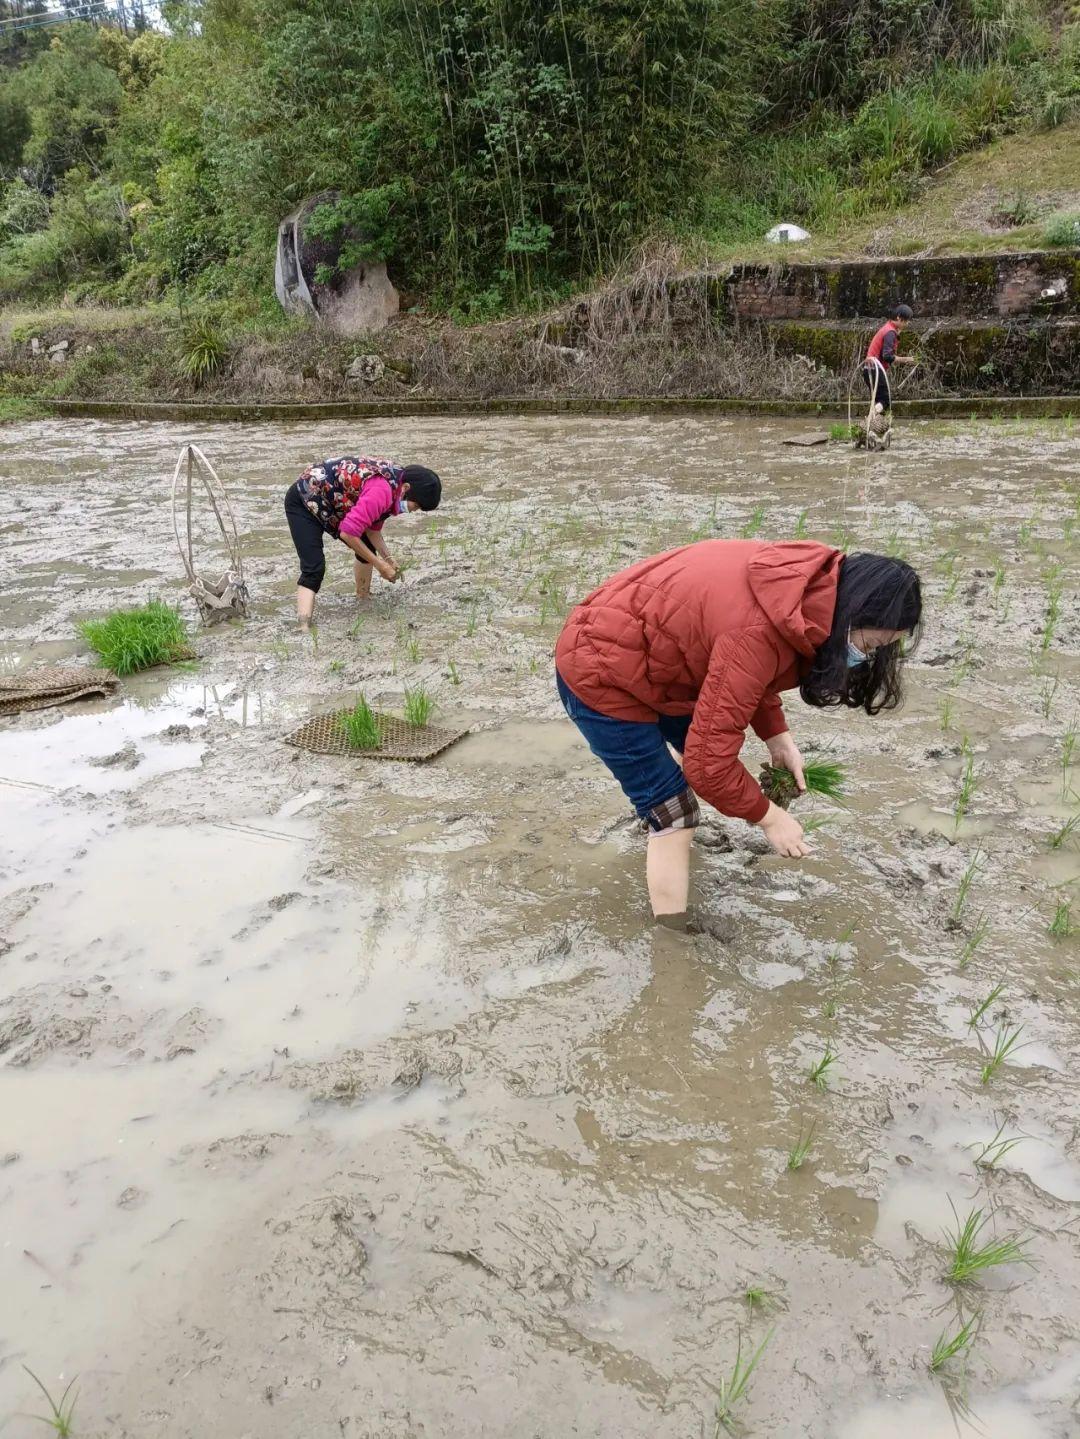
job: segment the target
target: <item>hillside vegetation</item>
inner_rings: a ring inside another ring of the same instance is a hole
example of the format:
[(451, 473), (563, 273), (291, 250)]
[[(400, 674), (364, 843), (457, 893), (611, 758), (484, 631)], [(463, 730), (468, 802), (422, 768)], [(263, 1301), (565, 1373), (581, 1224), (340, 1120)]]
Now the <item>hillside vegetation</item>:
[[(539, 307), (610, 272), (643, 240), (664, 239), (689, 257), (708, 258), (748, 250), (780, 218), (834, 238), (857, 233), (868, 247), (883, 216), (912, 200), (928, 172), (1005, 134), (1051, 134), (1080, 109), (1080, 16), (1030, 0), (658, 0), (557, 0), (545, 6), (498, 0), (176, 0), (163, 8), (168, 28), (127, 36), (107, 24), (72, 23), (0, 37), (0, 303), (180, 304), (188, 314), (270, 321), (275, 226), (301, 198), (328, 189), (341, 195), (318, 213), (324, 235), (359, 234), (344, 258), (385, 257), (398, 286), (423, 307), (469, 321)], [(1032, 216), (1036, 238), (1076, 239), (1072, 208)]]

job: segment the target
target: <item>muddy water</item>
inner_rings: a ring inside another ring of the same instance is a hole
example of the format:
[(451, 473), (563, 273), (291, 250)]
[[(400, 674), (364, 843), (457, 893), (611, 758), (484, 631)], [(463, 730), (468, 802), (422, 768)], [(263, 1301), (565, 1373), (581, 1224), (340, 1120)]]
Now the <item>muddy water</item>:
[[(73, 629), (81, 618), (157, 595), (181, 601), (166, 487), (179, 443), (197, 438), (229, 479), (244, 535), (257, 611), (248, 624), (199, 637), (199, 663), (126, 682), (115, 700), (0, 722), (0, 1427), (15, 1437), (41, 1432), (28, 1366), (57, 1394), (78, 1374), (77, 1433), (181, 1436), (713, 1436), (719, 1392), (735, 1361), (772, 1335), (737, 1413), (749, 1434), (877, 1439), (903, 1433), (1054, 1439), (1080, 1431), (1079, 940), (1046, 932), (1059, 904), (1079, 912), (1080, 832), (1049, 844), (1078, 808), (1067, 734), (1080, 711), (1080, 633), (1075, 556), (1080, 449), (1067, 427), (906, 426), (887, 458), (781, 446), (794, 427), (745, 421), (499, 419), (376, 424), (362, 437), (325, 426), (212, 428), (48, 423), (0, 430), (0, 663), (10, 669), (85, 655)], [(870, 720), (789, 708), (795, 734), (850, 763), (855, 789), (798, 867), (769, 857), (756, 831), (713, 817), (699, 836), (694, 885), (703, 934), (657, 934), (646, 924), (640, 844), (616, 792), (561, 717), (550, 686), (550, 651), (565, 605), (612, 569), (693, 535), (808, 535), (906, 553), (924, 572), (931, 612), (902, 714)], [(333, 548), (315, 637), (289, 624), (294, 567), (280, 497), (303, 463), (347, 448), (431, 462), (448, 483), (444, 511), (393, 523), (387, 537), (409, 574), (357, 612), (343, 551)], [(430, 767), (317, 758), (280, 743), (302, 718), (362, 692), (389, 708), (418, 680), (474, 732)], [(945, 1283), (942, 1231), (977, 1207), (1028, 1255), (960, 1291)], [(983, 1320), (968, 1357), (927, 1372), (935, 1339), (976, 1312)], [(1016, 1047), (986, 1085), (980, 1075), (1000, 1027), (1023, 1026)], [(806, 1081), (827, 1043), (838, 1055), (826, 1091)], [(1017, 1139), (992, 1170), (974, 1164), (996, 1136)], [(1061, 566), (1059, 614), (1044, 626), (1053, 567)], [(957, 815), (967, 745), (977, 785)], [(789, 1171), (788, 1150), (809, 1135), (810, 1158)]]

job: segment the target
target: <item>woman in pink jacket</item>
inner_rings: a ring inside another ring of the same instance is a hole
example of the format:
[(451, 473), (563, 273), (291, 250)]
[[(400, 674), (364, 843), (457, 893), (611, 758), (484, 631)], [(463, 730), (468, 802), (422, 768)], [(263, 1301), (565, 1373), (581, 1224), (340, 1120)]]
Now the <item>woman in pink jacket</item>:
[(409, 511), (437, 509), (441, 498), (440, 476), (421, 465), (400, 466), (389, 460), (345, 456), (309, 466), (286, 493), (285, 511), (301, 568), (296, 595), (298, 620), (303, 624), (311, 623), (316, 597), (326, 573), (322, 539), (326, 533), (338, 539), (354, 552), (354, 572), (357, 597), (369, 596), (373, 568), (392, 584), (399, 576), (381, 535), (386, 518)]

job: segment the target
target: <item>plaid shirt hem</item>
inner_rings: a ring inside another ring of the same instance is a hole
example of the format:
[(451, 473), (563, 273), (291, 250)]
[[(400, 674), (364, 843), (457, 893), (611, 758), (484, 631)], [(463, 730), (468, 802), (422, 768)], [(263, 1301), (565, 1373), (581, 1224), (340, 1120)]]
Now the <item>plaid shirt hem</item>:
[(700, 808), (694, 792), (688, 787), (678, 794), (650, 810), (644, 818), (644, 825), (650, 831), (658, 833), (670, 830), (696, 828), (701, 822)]

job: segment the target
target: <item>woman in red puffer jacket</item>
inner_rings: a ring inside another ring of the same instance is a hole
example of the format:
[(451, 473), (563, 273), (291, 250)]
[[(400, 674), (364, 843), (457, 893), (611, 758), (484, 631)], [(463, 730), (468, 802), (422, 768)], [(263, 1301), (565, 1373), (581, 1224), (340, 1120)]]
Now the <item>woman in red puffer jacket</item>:
[[(649, 831), (647, 881), (654, 915), (666, 922), (681, 924), (687, 907), (690, 847), (702, 798), (723, 813), (760, 825), (776, 853), (798, 858), (808, 853), (799, 821), (767, 799), (738, 758), (748, 725), (767, 744), (772, 763), (787, 767), (803, 790), (802, 756), (788, 728), (778, 692), (797, 686), (808, 705), (859, 707), (871, 716), (900, 703), (901, 640), (916, 633), (922, 615), (919, 577), (904, 561), (870, 554), (849, 555), (814, 542), (713, 541), (701, 542), (645, 560), (607, 580), (572, 611), (556, 646), (557, 684), (564, 706), (594, 753), (614, 774)], [(681, 768), (668, 746), (683, 754)]]

